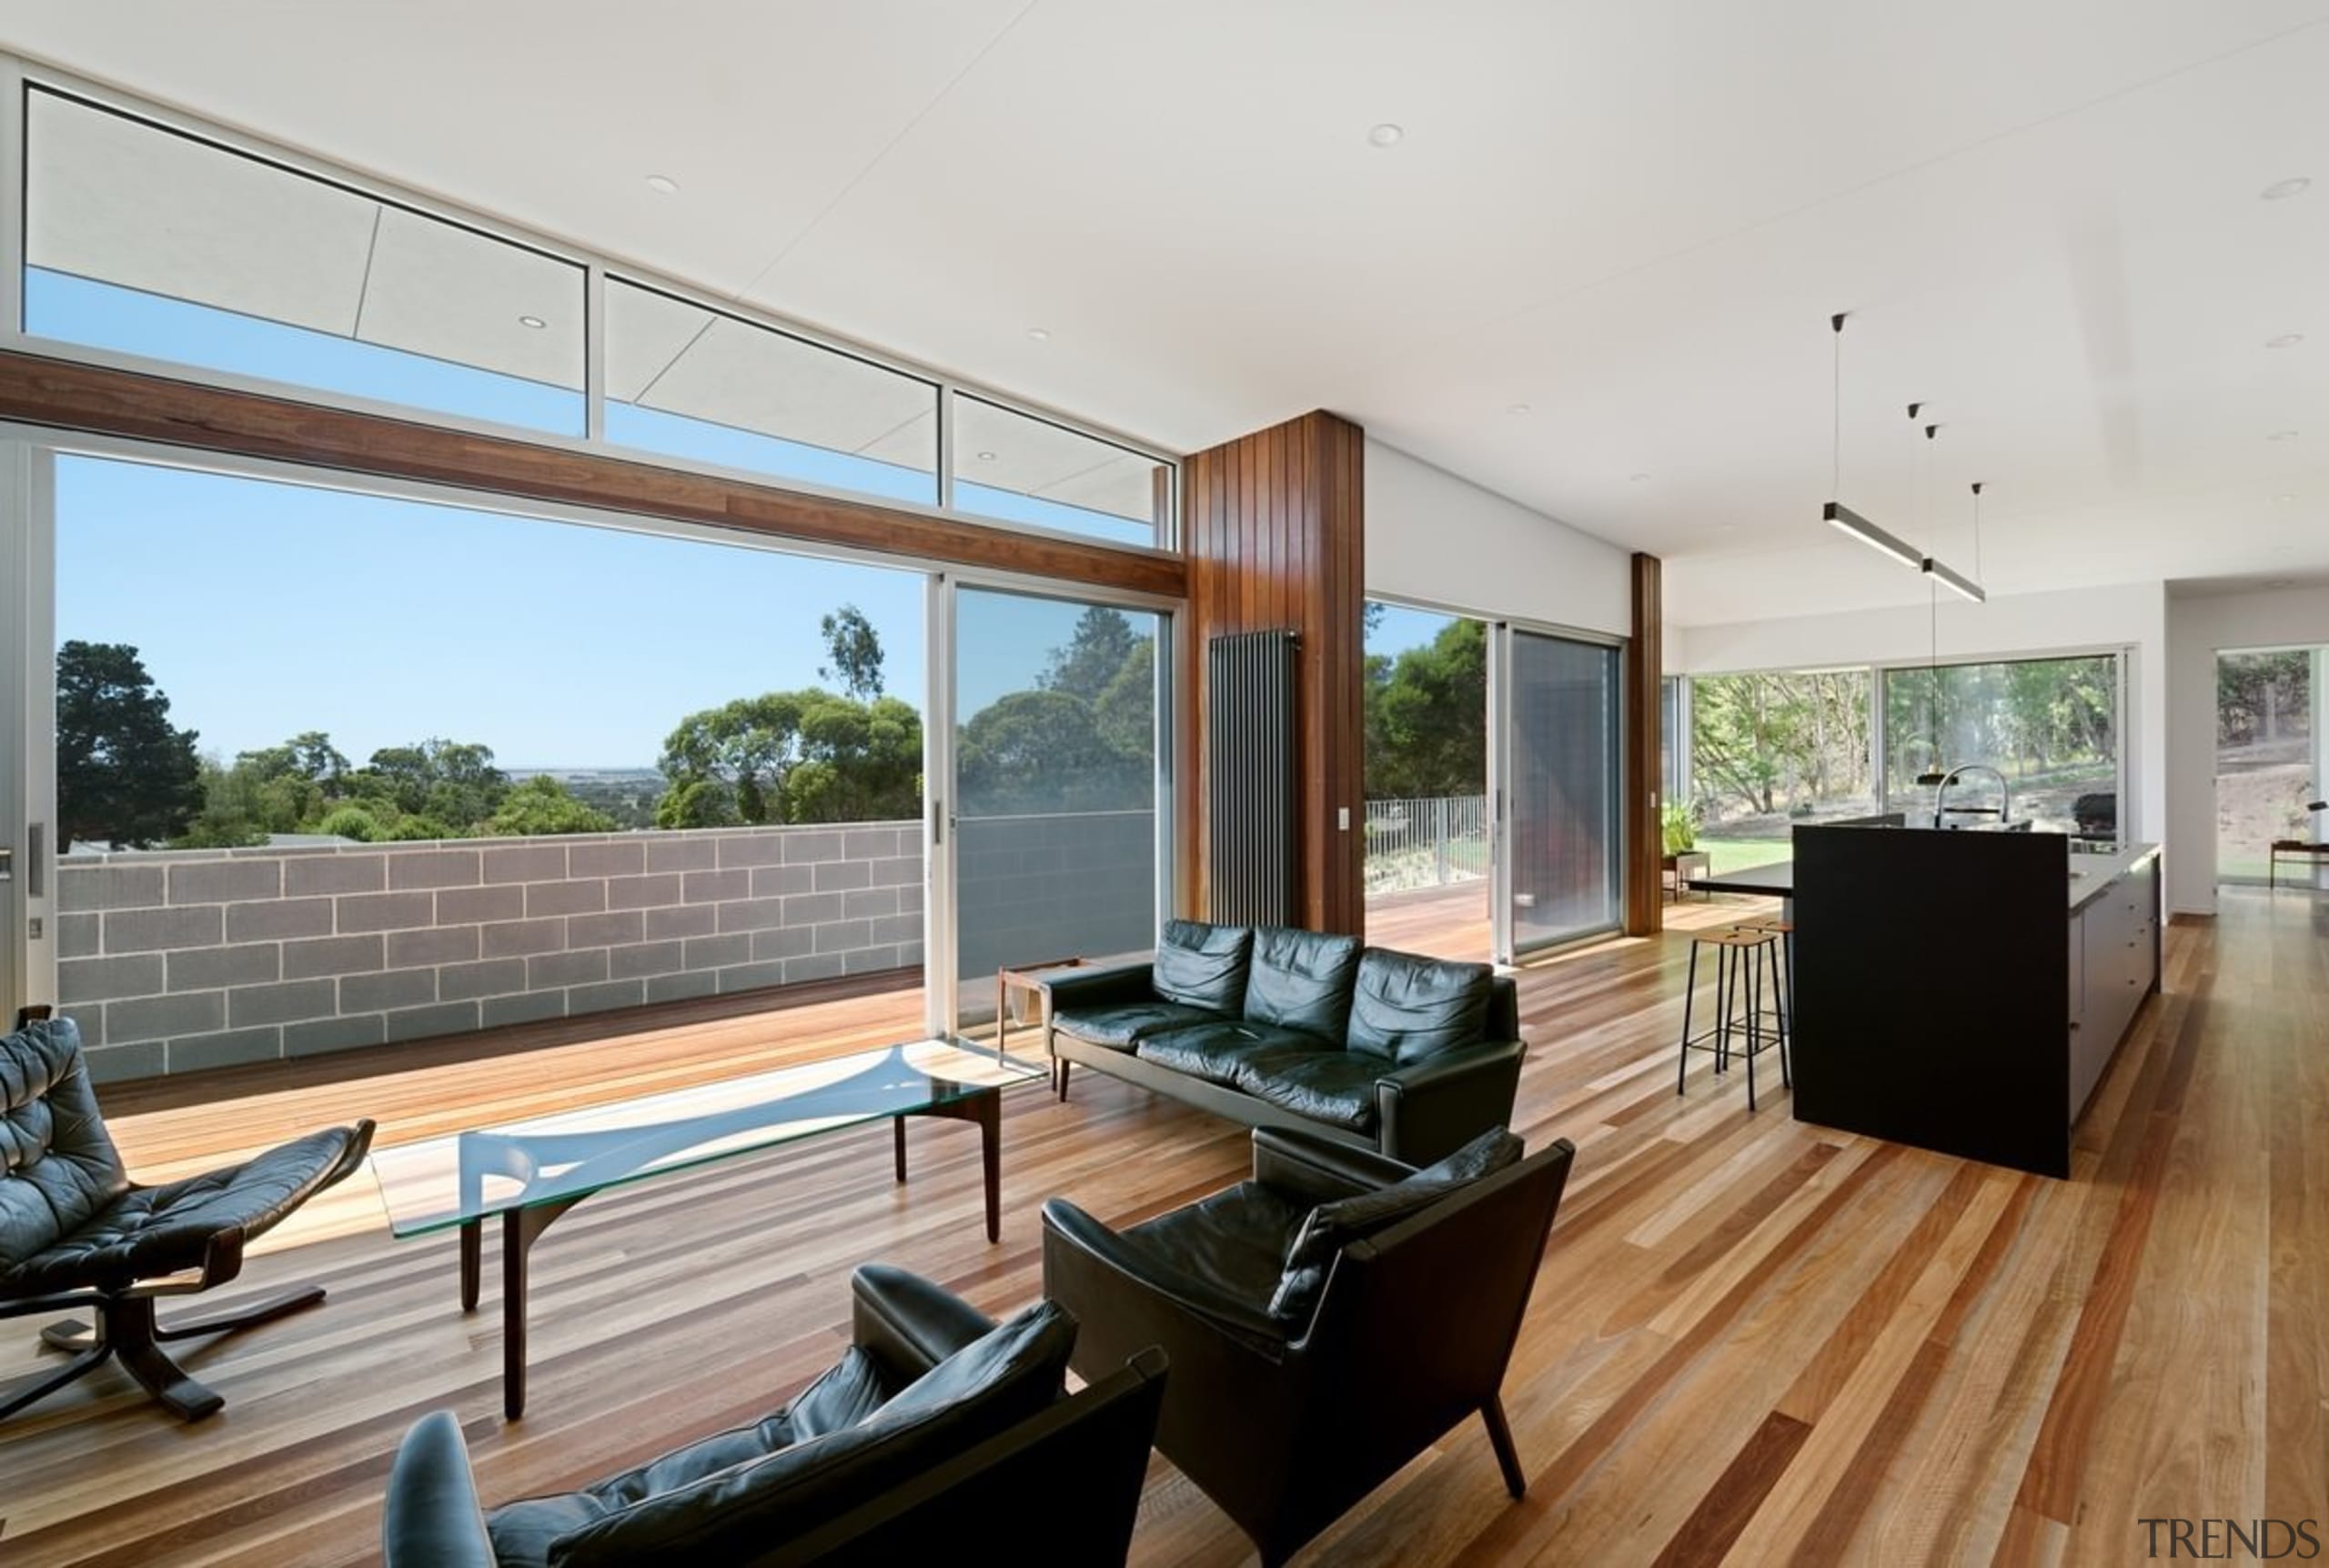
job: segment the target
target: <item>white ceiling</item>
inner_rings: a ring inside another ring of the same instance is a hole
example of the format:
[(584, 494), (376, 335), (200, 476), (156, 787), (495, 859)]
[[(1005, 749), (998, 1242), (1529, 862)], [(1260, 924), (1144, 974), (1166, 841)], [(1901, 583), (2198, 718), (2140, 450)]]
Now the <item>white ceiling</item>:
[[(2158, 578), (2303, 576), (2329, 561), (2329, 0), (1977, 0), (1922, 8), (1854, 1), (1186, 0), (1139, 6), (1087, 0), (670, 0), (652, 7), (600, 0), (342, 0), (329, 6), (239, 0), (127, 8), (69, 0), (0, 0), (0, 43), (1184, 450), (1323, 405), (1391, 443), (1600, 536), (1669, 557), (1669, 610), (1686, 624), (1921, 599), (1921, 581), (1817, 522), (1830, 487), (1830, 311), (1846, 310), (1844, 500), (1968, 566), (1969, 479), (1987, 481), (1983, 573), (1999, 593)], [(1909, 399), (1941, 420), (1924, 517)], [(2319, 183), (2292, 201), (2260, 201), (2264, 186), (2297, 175)], [(1370, 126), (1403, 125), (1397, 146), (1369, 146)]]

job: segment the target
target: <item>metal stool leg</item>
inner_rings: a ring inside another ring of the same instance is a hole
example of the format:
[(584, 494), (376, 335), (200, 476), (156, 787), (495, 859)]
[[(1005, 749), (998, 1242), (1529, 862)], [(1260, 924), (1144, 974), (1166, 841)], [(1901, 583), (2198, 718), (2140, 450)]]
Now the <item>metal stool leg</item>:
[(1717, 998), (1718, 1012), (1715, 1023), (1715, 1071), (1718, 1076), (1727, 1073), (1735, 980), (1732, 952), (1727, 945), (1717, 947)]
[(1743, 955), (1749, 960), (1747, 1074), (1750, 1113), (1757, 1109), (1756, 1059), (1761, 1050), (1763, 959), (1769, 944), (1758, 944)]
[(1795, 1021), (1795, 973), (1793, 962), (1793, 930), (1782, 932), (1780, 955), (1785, 973), (1786, 1009), (1780, 1043), (1783, 1087), (1791, 1089), (1791, 1045)]
[(1691, 1040), (1691, 1025), (1695, 997), (1699, 944), (1694, 940), (1690, 945), (1684, 1015), (1679, 1055), (1677, 1096), (1684, 1094), (1687, 1077), (1688, 1055)]

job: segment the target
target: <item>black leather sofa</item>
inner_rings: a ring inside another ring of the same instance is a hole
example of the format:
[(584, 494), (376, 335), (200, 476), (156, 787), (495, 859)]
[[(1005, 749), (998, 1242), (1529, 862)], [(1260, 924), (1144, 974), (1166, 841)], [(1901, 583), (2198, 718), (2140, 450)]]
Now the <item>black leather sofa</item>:
[(852, 1341), (842, 1360), (781, 1411), (752, 1426), (716, 1434), (574, 1492), (481, 1508), (460, 1428), (451, 1411), (427, 1415), (407, 1433), (389, 1477), (382, 1529), (383, 1568), (579, 1568), (632, 1563), (869, 1565), (950, 1560), (991, 1531), (999, 1500), (1043, 1498), (1031, 1528), (1045, 1562), (1121, 1564), (1128, 1551), (1167, 1371), (1162, 1353), (1143, 1346), (1105, 1370), (1085, 1361), (1092, 1382), (1070, 1396), (1062, 1379), (1079, 1325), (1063, 1307), (1041, 1302), (1000, 1325), (934, 1283), (896, 1269), (867, 1264), (852, 1277)]
[(1419, 1166), (1440, 1159), (1480, 1132), (1509, 1122), (1522, 1057), (1516, 985), (1482, 964), (1455, 963), (1364, 946), (1359, 939), (1280, 928), (1251, 928), (1167, 921), (1151, 961), (1066, 972), (1050, 981), (1044, 1034), (1062, 1100), (1076, 1062), (1251, 1125), (1307, 1131)]

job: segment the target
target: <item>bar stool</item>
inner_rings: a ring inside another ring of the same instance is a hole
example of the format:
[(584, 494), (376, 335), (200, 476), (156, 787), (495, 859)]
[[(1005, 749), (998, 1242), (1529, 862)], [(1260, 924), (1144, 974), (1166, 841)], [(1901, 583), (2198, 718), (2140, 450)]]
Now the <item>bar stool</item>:
[[(1780, 1053), (1783, 1084), (1792, 1085), (1784, 1028), (1766, 1037), (1763, 996), (1767, 968), (1775, 992), (1784, 961), (1780, 953), (1781, 936), (1776, 931), (1743, 927), (1697, 932), (1692, 939), (1685, 1010), (1678, 1066), (1678, 1096), (1686, 1092), (1689, 1052), (1695, 1049), (1713, 1054), (1717, 1075), (1729, 1071), (1734, 1039), (1743, 1032), (1750, 1112), (1757, 1108), (1755, 1058), (1774, 1046)], [(1692, 1032), (1699, 949), (1713, 947), (1716, 958), (1716, 1017), (1709, 1030)]]
[(1790, 920), (1776, 915), (1751, 917), (1734, 923), (1731, 930), (1769, 932), (1780, 938), (1780, 949), (1774, 972), (1772, 1012), (1781, 1041), (1791, 1044), (1794, 1005), (1793, 939), (1794, 928)]

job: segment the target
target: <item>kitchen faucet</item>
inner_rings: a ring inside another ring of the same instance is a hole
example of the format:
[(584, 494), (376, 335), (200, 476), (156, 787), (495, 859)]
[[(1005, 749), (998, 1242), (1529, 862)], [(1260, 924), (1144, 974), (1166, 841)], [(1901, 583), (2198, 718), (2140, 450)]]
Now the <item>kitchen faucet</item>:
[(2001, 789), (2001, 804), (1995, 813), (2002, 829), (2009, 822), (2011, 816), (2011, 785), (2005, 776), (1994, 768), (1980, 764), (1965, 764), (1950, 770), (1936, 787), (1933, 803), (1933, 827), (1938, 829), (1945, 826), (1944, 818), (1949, 814), (1990, 815), (1988, 808), (1945, 808), (1945, 798), (1951, 787), (1962, 776), (1969, 773), (1987, 774), (1997, 781)]

